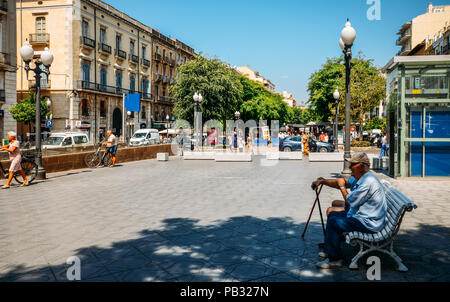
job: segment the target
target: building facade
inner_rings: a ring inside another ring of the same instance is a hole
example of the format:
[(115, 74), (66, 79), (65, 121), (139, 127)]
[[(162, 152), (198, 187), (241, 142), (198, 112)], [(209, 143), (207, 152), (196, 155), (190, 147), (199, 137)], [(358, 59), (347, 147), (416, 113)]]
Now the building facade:
[(402, 47), (396, 55), (400, 56), (408, 55), (416, 46), (424, 41), (424, 40), (429, 39), (443, 27), (450, 23), (450, 5), (440, 6), (434, 6), (430, 3), (425, 14), (420, 15), (413, 19), (409, 22), (404, 24), (397, 33), (399, 37), (396, 42), (397, 45)]
[[(149, 128), (163, 121), (162, 125), (167, 125), (167, 115), (171, 121), (175, 119), (172, 112), (174, 100), (169, 97), (168, 87), (175, 79), (177, 65), (190, 59), (194, 54), (193, 49), (176, 40), (169, 39), (155, 30), (137, 21), (104, 2), (97, 0), (49, 0), (45, 1), (17, 1), (17, 23), (21, 30), (17, 40), (18, 50), (27, 39), (34, 49), (37, 57), (45, 47), (49, 47), (55, 58), (50, 70), (51, 74), (41, 81), (41, 94), (52, 101), (53, 127), (52, 132), (69, 130), (86, 132), (94, 143), (109, 129), (119, 135), (128, 135), (141, 128)], [(31, 73), (28, 78), (22, 68), (17, 73), (18, 82), (17, 89), (19, 98), (26, 96), (29, 89), (35, 86)], [(124, 94), (139, 93), (141, 97), (140, 111), (127, 114), (127, 109), (123, 105)]]
[(281, 95), (283, 99), (284, 102), (290, 107), (295, 107), (297, 104), (295, 99), (292, 94), (288, 93), (287, 91), (283, 91)]
[(269, 91), (271, 92), (275, 92), (275, 86), (272, 82), (261, 75), (257, 72), (252, 69), (248, 66), (242, 66), (238, 67), (235, 67), (235, 70), (249, 79), (260, 83)]
[(16, 103), (16, 74), (15, 74), (17, 66), (16, 51), (16, 18), (15, 1), (11, 1), (1, 0), (0, 3), (0, 145), (2, 145), (3, 139), (7, 139), (7, 131), (17, 131), (17, 124), (10, 113), (8, 109)]

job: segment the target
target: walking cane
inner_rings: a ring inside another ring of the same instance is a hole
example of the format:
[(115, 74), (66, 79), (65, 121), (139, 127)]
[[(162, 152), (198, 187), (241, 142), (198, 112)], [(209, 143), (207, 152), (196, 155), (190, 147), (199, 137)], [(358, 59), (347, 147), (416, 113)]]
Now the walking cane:
[(320, 185), (320, 187), (316, 187), (315, 191), (316, 193), (316, 198), (315, 200), (308, 219), (303, 232), (302, 234), (302, 238), (304, 238), (306, 232), (314, 210), (316, 203), (318, 204), (321, 220), (324, 235), (325, 237), (325, 227), (322, 214), (319, 196), (323, 187), (323, 185)]

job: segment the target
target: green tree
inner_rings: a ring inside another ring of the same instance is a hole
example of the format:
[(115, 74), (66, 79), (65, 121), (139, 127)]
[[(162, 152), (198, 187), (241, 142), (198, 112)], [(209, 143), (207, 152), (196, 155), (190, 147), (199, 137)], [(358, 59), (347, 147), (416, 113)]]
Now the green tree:
[(208, 59), (199, 55), (192, 60), (182, 65), (178, 69), (178, 75), (176, 79), (176, 83), (170, 87), (170, 95), (176, 99), (174, 108), (174, 112), (177, 117), (188, 121), (193, 125), (195, 104), (194, 105), (193, 96), (197, 91), (203, 95), (203, 101), (200, 106), (202, 113), (204, 122), (211, 119), (218, 120), (223, 122), (229, 119), (233, 119), (234, 112), (239, 109), (242, 102), (242, 93), (243, 89), (236, 73), (217, 58)]
[(383, 131), (387, 130), (386, 129), (386, 120), (376, 117), (370, 121), (367, 125), (365, 125), (363, 129), (366, 131), (368, 131), (374, 129), (379, 129)]
[(239, 79), (243, 88), (242, 104), (240, 110), (242, 120), (253, 120), (257, 121), (260, 119), (267, 120), (269, 127), (272, 120), (278, 120), (281, 126), (292, 121), (293, 115), (291, 108), (283, 101), (281, 95), (268, 91), (264, 86), (241, 75), (239, 75)]
[[(310, 97), (308, 102), (317, 120), (325, 122), (329, 120), (332, 115), (332, 109), (334, 105), (333, 93), (337, 87), (340, 91), (339, 112), (339, 120), (345, 120), (345, 74), (344, 57), (328, 59), (321, 69), (311, 75), (308, 85), (308, 89)], [(351, 119), (357, 121), (362, 125), (365, 121), (365, 115), (374, 107), (379, 104), (379, 101), (385, 98), (385, 94), (386, 80), (373, 64), (373, 60), (365, 58), (361, 52), (351, 61), (352, 66), (350, 87), (351, 91)]]
[[(26, 123), (29, 127), (31, 133), (31, 124), (35, 124), (36, 106), (36, 95), (34, 91), (30, 91), (27, 97), (16, 104), (9, 109), (12, 116), (16, 121)], [(40, 106), (41, 120), (45, 120), (51, 113), (46, 103), (46, 98), (41, 96), (40, 101)]]

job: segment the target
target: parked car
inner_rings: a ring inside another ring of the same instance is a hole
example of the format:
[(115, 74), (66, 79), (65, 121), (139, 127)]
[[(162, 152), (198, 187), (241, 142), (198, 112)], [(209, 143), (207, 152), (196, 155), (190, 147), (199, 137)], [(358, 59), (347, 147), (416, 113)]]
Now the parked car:
[(79, 132), (67, 132), (63, 133), (52, 133), (47, 139), (42, 142), (42, 147), (48, 149), (60, 148), (65, 147), (71, 147), (84, 146), (89, 145), (89, 139), (87, 134)]
[(280, 151), (286, 152), (301, 151), (302, 149), (302, 143), (301, 145), (302, 140), (302, 136), (289, 136), (283, 139), (280, 139), (279, 148)]
[(310, 138), (309, 143), (309, 151), (312, 152), (334, 152), (335, 148), (336, 147), (332, 144), (324, 142)]
[(136, 131), (130, 140), (130, 146), (137, 146), (150, 145), (159, 144), (160, 142), (160, 138), (159, 133), (157, 129), (141, 129), (137, 131)]

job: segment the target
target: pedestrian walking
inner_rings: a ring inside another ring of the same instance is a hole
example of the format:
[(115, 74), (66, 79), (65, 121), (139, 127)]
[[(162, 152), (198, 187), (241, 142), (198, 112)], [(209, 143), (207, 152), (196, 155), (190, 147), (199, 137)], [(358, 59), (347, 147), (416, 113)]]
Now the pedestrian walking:
[(327, 143), (329, 142), (329, 138), (328, 133), (325, 133), (324, 138), (324, 142)]
[(381, 140), (382, 142), (381, 152), (379, 158), (382, 159), (383, 157), (387, 152), (387, 140), (386, 133), (384, 132)]
[(27, 179), (25, 174), (22, 169), (21, 164), (20, 144), (17, 140), (17, 136), (15, 132), (8, 132), (8, 139), (10, 142), (9, 144), (2, 147), (0, 147), (0, 151), (9, 151), (9, 158), (11, 162), (9, 172), (7, 183), (0, 188), (5, 189), (10, 188), (10, 185), (15, 172), (18, 172), (22, 177), (24, 181), (21, 187), (27, 186), (29, 183)]
[(310, 136), (305, 133), (302, 138), (303, 150), (303, 155), (308, 156), (309, 156), (309, 140)]

